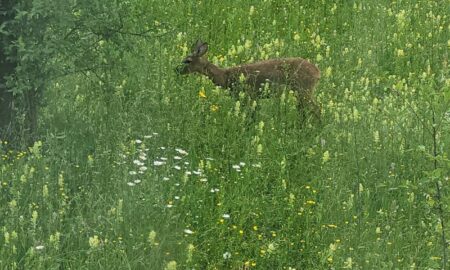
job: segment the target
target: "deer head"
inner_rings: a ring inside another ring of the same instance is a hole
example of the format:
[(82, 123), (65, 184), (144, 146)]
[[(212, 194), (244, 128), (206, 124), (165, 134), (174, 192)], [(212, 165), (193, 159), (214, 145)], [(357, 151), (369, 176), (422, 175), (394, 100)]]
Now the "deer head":
[(208, 44), (205, 42), (200, 41), (202, 40), (197, 40), (192, 47), (191, 52), (188, 56), (184, 58), (181, 65), (176, 68), (177, 73), (182, 74), (187, 74), (196, 72), (203, 73), (209, 63), (206, 59), (202, 58), (208, 50)]

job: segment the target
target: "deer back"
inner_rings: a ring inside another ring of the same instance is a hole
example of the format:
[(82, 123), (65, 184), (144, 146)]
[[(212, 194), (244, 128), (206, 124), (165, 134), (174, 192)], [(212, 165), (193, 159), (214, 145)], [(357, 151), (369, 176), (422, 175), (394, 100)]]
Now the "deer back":
[(237, 66), (226, 69), (228, 84), (232, 84), (238, 82), (243, 74), (245, 78), (245, 83), (255, 90), (261, 87), (266, 83), (284, 84), (289, 86), (296, 90), (312, 91), (315, 85), (320, 78), (320, 72), (318, 68), (305, 59), (299, 58), (285, 58), (283, 59), (275, 59)]

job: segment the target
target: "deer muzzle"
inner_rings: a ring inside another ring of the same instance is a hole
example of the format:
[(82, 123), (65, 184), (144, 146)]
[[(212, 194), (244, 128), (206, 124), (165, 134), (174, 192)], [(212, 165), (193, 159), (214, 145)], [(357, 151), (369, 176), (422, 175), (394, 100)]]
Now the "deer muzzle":
[(175, 70), (176, 74), (181, 75), (186, 74), (186, 66), (183, 64), (179, 65), (175, 68)]

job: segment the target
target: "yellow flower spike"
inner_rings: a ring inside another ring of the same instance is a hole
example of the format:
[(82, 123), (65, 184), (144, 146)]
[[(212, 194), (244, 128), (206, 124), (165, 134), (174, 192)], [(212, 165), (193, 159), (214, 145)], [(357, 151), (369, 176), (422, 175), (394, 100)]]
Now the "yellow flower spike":
[(192, 260), (193, 254), (195, 250), (195, 246), (193, 244), (189, 244), (187, 248), (187, 262), (191, 262)]
[(348, 257), (344, 263), (344, 267), (343, 268), (347, 269), (351, 269), (353, 266), (353, 262), (351, 257)]
[(207, 98), (206, 93), (204, 88), (202, 87), (199, 92), (198, 95), (200, 98)]
[(294, 203), (296, 198), (294, 194), (290, 193), (289, 196), (288, 200), (289, 204), (293, 205)]
[(328, 150), (323, 153), (322, 163), (325, 163), (329, 161), (330, 159), (330, 155)]
[(239, 77), (239, 81), (242, 83), (244, 83), (246, 81), (246, 77), (242, 72)]
[(5, 244), (9, 244), (10, 240), (10, 236), (9, 232), (5, 231), (4, 234), (4, 240)]
[(335, 252), (337, 248), (337, 244), (331, 243), (329, 246), (330, 251), (334, 252), (334, 250)]
[(48, 198), (49, 193), (48, 188), (47, 184), (46, 186), (45, 184), (42, 189), (42, 194), (44, 198)]
[(158, 244), (156, 238), (157, 234), (156, 232), (152, 230), (149, 234), (148, 236), (148, 240), (151, 246), (157, 246)]
[(317, 204), (316, 203), (316, 202), (312, 200), (308, 200), (307, 199), (306, 204), (313, 205)]
[(251, 6), (249, 12), (249, 16), (252, 16), (255, 12), (255, 7), (253, 6)]
[(177, 268), (177, 262), (175, 261), (170, 261), (170, 263), (169, 261), (164, 269), (167, 270), (176, 270)]
[(32, 213), (32, 218), (31, 220), (34, 225), (37, 223), (38, 213), (35, 209)]
[(217, 112), (219, 110), (219, 106), (215, 104), (212, 104), (210, 107), (210, 111), (213, 112)]
[(237, 54), (241, 54), (244, 50), (244, 46), (242, 45), (238, 45), (237, 48)]
[(269, 243), (271, 244), (268, 244), (267, 248), (267, 252), (270, 253), (274, 253), (276, 251), (277, 247), (277, 245), (273, 243)]
[(263, 151), (263, 147), (262, 144), (258, 144), (257, 149), (257, 151), (256, 151), (258, 155), (261, 155)]
[[(14, 199), (12, 200), (8, 203), (11, 210), (15, 209), (17, 206), (17, 201)], [(2, 183), (6, 186), (6, 183)]]
[(325, 77), (330, 77), (332, 74), (332, 68), (331, 67), (327, 67), (327, 69), (325, 71)]
[(318, 62), (322, 61), (323, 57), (320, 53), (316, 55), (316, 61)]
[(89, 237), (89, 246), (92, 248), (96, 248), (100, 245), (100, 241), (97, 235), (92, 236), (94, 237)]
[(91, 167), (92, 166), (94, 161), (94, 159), (92, 155), (88, 155), (87, 157), (88, 163)]

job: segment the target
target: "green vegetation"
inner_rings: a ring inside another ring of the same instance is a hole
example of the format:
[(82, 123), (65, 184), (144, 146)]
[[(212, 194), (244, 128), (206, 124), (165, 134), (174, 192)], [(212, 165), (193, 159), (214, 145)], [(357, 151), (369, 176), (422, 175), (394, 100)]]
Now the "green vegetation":
[[(56, 5), (56, 0), (35, 0), (30, 12), (17, 15), (16, 24), (47, 24), (46, 30), (20, 35), (17, 71), (15, 94), (19, 96), (31, 90), (24, 86), (31, 81), (41, 89), (37, 138), (31, 147), (3, 140), (0, 145), (0, 269), (383, 269), (442, 269), (450, 267), (449, 247), (450, 159), (450, 84), (448, 54), (450, 48), (449, 1), (398, 0), (394, 1), (217, 1), (104, 1), (68, 1), (70, 5)], [(268, 58), (297, 56), (310, 59), (321, 68), (322, 77), (316, 91), (322, 110), (322, 124), (311, 121), (300, 124), (293, 94), (286, 88), (280, 97), (258, 101), (261, 108), (251, 117), (253, 107), (245, 105), (245, 94), (237, 100), (202, 76), (177, 76), (174, 70), (197, 37), (209, 42), (209, 59), (222, 67)]]

